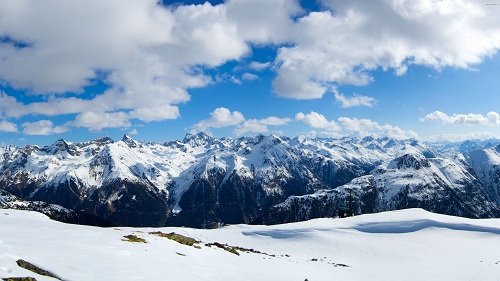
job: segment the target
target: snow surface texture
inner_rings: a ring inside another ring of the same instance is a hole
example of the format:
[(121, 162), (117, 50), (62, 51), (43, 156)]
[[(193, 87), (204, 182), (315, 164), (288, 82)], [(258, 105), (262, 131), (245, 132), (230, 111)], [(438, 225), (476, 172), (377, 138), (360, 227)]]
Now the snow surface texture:
[[(0, 211), (0, 278), (28, 276), (47, 281), (55, 279), (38, 275), (17, 266), (16, 261), (20, 259), (26, 260), (67, 280), (89, 281), (94, 280), (298, 280), (394, 280), (500, 280), (500, 219), (468, 219), (434, 214), (418, 209), (412, 209), (374, 214), (342, 219), (318, 219), (304, 222), (272, 226), (259, 226), (237, 225), (211, 230), (180, 228), (103, 228), (66, 224), (54, 221), (39, 213), (6, 209)], [(201, 242), (198, 248), (182, 245), (174, 241), (151, 234), (152, 231), (173, 232), (192, 237)], [(240, 251), (239, 256), (214, 246), (209, 247), (204, 244), (213, 242), (253, 249), (267, 254)], [(144, 239), (148, 243), (134, 243), (125, 241), (124, 237), (131, 234)]]

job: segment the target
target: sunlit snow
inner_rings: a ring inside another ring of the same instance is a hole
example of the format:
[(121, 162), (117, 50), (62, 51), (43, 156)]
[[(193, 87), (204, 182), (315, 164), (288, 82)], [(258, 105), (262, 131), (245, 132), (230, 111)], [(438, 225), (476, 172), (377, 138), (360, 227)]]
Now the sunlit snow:
[[(500, 219), (475, 220), (434, 214), (418, 209), (405, 210), (374, 214), (342, 219), (317, 219), (305, 222), (272, 226), (259, 226), (237, 225), (211, 230), (183, 228), (103, 228), (65, 224), (51, 220), (39, 213), (4, 209), (0, 213), (0, 278), (33, 276), (38, 280), (54, 280), (20, 268), (15, 261), (22, 258), (67, 280), (238, 280), (399, 280), (498, 280), (500, 273)], [(150, 234), (151, 231), (174, 232), (201, 240), (198, 248), (182, 245), (174, 241)], [(205, 244), (215, 242), (256, 250), (262, 253), (240, 251), (239, 256), (214, 246), (209, 247)], [(144, 239), (148, 243), (134, 243), (123, 241), (125, 236), (131, 234)]]

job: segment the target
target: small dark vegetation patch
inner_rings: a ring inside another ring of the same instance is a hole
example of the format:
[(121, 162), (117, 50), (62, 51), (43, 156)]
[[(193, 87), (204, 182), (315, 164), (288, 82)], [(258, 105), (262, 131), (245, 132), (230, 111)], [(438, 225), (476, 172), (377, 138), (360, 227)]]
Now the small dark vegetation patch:
[(333, 261), (327, 259), (327, 257), (324, 257), (324, 258), (317, 259), (319, 258), (314, 258), (310, 259), (310, 261), (315, 262), (321, 262), (329, 264), (334, 266), (335, 267), (349, 267), (351, 266), (342, 263), (338, 263), (332, 262)]
[(169, 233), (165, 233), (158, 231), (155, 232), (151, 232), (148, 234), (156, 235), (162, 237), (167, 238), (171, 240), (175, 241), (181, 244), (189, 246), (194, 246), (192, 245), (197, 244), (201, 243), (193, 238), (189, 237), (173, 232)]
[(36, 281), (36, 279), (32, 277), (10, 277), (6, 278), (2, 278), (3, 281)]
[(131, 235), (122, 236), (126, 239), (122, 239), (122, 241), (132, 242), (139, 243), (147, 243), (147, 241), (145, 239), (138, 237), (135, 235), (131, 234)]
[(219, 248), (223, 249), (229, 252), (239, 256), (240, 254), (236, 251), (235, 247), (227, 245), (228, 244), (223, 244), (216, 242), (212, 243), (208, 243), (204, 245), (208, 247), (215, 246)]
[[(21, 259), (20, 259), (16, 261), (16, 262), (18, 266), (25, 269), (40, 275), (45, 276), (51, 277), (59, 280), (63, 280), (57, 276), (49, 271), (48, 271), (37, 266), (31, 263)], [(28, 277), (26, 278), (30, 278), (32, 277)]]
[[(214, 242), (212, 243), (208, 243), (204, 245), (208, 247), (215, 246), (225, 250), (231, 253), (235, 254), (239, 256), (239, 252), (241, 252), (257, 254), (265, 255), (271, 257), (276, 257), (276, 255), (272, 254), (270, 254), (256, 250), (252, 248), (247, 248), (236, 246), (231, 246), (227, 244), (223, 244), (218, 242)], [(289, 257), (288, 255), (285, 256)]]

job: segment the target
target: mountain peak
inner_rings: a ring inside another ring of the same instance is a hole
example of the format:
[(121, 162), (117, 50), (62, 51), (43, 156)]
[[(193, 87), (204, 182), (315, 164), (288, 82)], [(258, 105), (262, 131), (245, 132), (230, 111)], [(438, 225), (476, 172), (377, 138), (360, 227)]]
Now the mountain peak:
[(138, 145), (137, 141), (136, 141), (129, 136), (128, 134), (124, 134), (124, 135), (121, 141), (125, 143), (131, 148), (137, 147)]
[(459, 147), (459, 150), (461, 153), (474, 151), (475, 150), (483, 148), (475, 142), (474, 142), (470, 140), (467, 140), (463, 142), (462, 143)]
[(51, 145), (49, 146), (45, 146), (40, 150), (50, 154), (55, 154), (59, 152), (63, 152), (65, 151), (69, 154), (73, 156), (77, 155), (78, 153), (77, 149), (75, 147), (72, 143), (68, 143), (67, 141), (63, 139), (59, 139)]
[(204, 132), (199, 132), (196, 134), (187, 133), (183, 140), (183, 143), (190, 143), (195, 146), (202, 145), (206, 144), (212, 140), (212, 137), (211, 137), (207, 134)]
[(424, 155), (418, 154), (406, 154), (393, 160), (389, 163), (388, 168), (389, 169), (414, 169), (418, 170), (424, 167), (430, 167), (431, 165), (429, 161)]
[[(93, 140), (93, 142), (103, 144), (113, 143), (114, 142), (111, 138), (107, 136), (103, 136)], [(124, 136), (125, 139), (125, 135), (126, 136), (130, 138), (126, 133)]]

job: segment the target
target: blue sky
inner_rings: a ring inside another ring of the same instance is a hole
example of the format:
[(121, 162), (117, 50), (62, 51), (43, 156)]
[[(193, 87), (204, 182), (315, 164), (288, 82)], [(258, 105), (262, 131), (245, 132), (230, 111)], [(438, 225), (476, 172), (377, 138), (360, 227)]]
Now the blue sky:
[(203, 131), (218, 137), (235, 137), (259, 134), (323, 136), (369, 135), (428, 140), (454, 140), (500, 137), (500, 20), (500, 5), (490, 5), (496, 1), (373, 0), (329, 0), (315, 1), (273, 0), (177, 1), (88, 0), (28, 0), (24, 1), (1, 1), (0, 9), (0, 144), (31, 144), (47, 145), (61, 138), (71, 141), (85, 141), (106, 135), (119, 140), (125, 132), (136, 139), (159, 142), (183, 138), (186, 133)]

